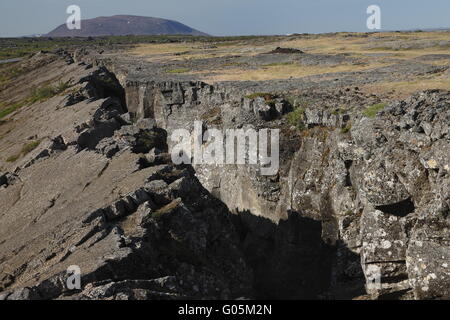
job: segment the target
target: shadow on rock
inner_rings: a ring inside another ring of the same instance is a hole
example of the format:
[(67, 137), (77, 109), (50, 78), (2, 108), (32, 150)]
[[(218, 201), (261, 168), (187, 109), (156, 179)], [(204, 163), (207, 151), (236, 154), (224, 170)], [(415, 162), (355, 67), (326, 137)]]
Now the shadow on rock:
[(322, 222), (303, 217), (296, 212), (289, 212), (287, 220), (282, 220), (277, 224), (266, 218), (256, 216), (245, 210), (234, 216), (233, 220), (240, 236), (245, 257), (254, 274), (255, 299), (347, 299), (364, 294), (364, 280), (359, 262), (359, 255), (352, 252), (343, 245), (338, 244), (334, 246), (325, 243), (322, 238)]

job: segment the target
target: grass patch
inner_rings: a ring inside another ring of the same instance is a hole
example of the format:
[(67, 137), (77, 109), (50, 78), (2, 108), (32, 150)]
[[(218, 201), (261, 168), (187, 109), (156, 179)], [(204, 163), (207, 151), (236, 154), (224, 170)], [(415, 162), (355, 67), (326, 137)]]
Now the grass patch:
[(47, 100), (63, 92), (69, 88), (70, 86), (68, 82), (61, 82), (54, 86), (47, 86), (35, 89), (30, 97), (27, 102), (30, 104)]
[(20, 158), (20, 154), (16, 155), (14, 155), (7, 158), (6, 161), (6, 162), (10, 162), (11, 163), (16, 161)]
[(19, 102), (5, 108), (2, 108), (0, 111), (0, 119), (1, 119), (12, 113), (24, 105), (24, 102)]
[(351, 123), (348, 123), (345, 127), (341, 128), (341, 133), (345, 134), (349, 132), (350, 131), (352, 127)]
[(58, 94), (62, 93), (67, 90), (67, 89), (71, 87), (71, 86), (68, 81), (66, 82), (64, 82), (60, 81), (55, 87), (56, 93)]
[(9, 106), (3, 107), (3, 104), (0, 104), (0, 119), (1, 119), (12, 113), (18, 109), (26, 105), (30, 105), (34, 103), (43, 101), (48, 99), (67, 90), (70, 86), (68, 82), (61, 82), (54, 86), (47, 86), (35, 89), (29, 97), (21, 101)]
[(25, 155), (37, 148), (39, 146), (40, 142), (41, 141), (37, 140), (24, 145), (21, 150), (21, 154), (24, 155)]
[(38, 45), (34, 45), (24, 44), (23, 43), (23, 47), (17, 47), (22, 45), (17, 43), (21, 41), (16, 41), (16, 48), (0, 48), (0, 60), (4, 60), (24, 57), (30, 54), (31, 54), (35, 53), (41, 50), (49, 50), (53, 49), (53, 47), (49, 47), (45, 44), (41, 45), (43, 46)]
[(292, 107), (293, 111), (287, 114), (286, 117), (287, 121), (291, 126), (295, 126), (297, 129), (302, 130), (306, 129), (305, 125), (302, 120), (307, 107), (310, 105), (310, 102), (301, 97), (295, 96), (290, 96), (286, 99)]
[(450, 86), (450, 78), (445, 78), (438, 76), (433, 76), (429, 77), (418, 77), (413, 81), (391, 82), (387, 82), (368, 85), (364, 86), (364, 93), (378, 94), (387, 92), (392, 91), (392, 96), (396, 99), (406, 99), (412, 94), (416, 92), (421, 91), (432, 89), (436, 89), (449, 90)]
[(263, 98), (267, 101), (269, 101), (274, 100), (277, 96), (273, 94), (264, 92), (258, 92), (256, 93), (255, 93), (245, 96), (245, 98), (253, 100), (259, 97)]
[(353, 71), (361, 71), (371, 69), (380, 66), (387, 65), (377, 61), (376, 63), (364, 65), (340, 64), (332, 67), (323, 65), (301, 65), (297, 64), (268, 66), (261, 66), (261, 68), (253, 69), (248, 69), (240, 67), (221, 69), (222, 70), (211, 69), (211, 74), (205, 75), (201, 78), (204, 81), (212, 82), (227, 81), (261, 81), (277, 79), (283, 79), (300, 78), (314, 75)]
[(301, 130), (304, 129), (304, 124), (302, 123), (303, 115), (305, 111), (305, 109), (303, 108), (297, 107), (299, 108), (295, 108), (294, 111), (291, 112), (286, 115), (286, 118), (288, 122), (291, 126), (294, 126)]
[(380, 103), (370, 106), (364, 110), (362, 114), (366, 117), (371, 118), (372, 118), (376, 117), (377, 113), (384, 109), (387, 105), (387, 103)]
[(239, 38), (235, 37), (230, 39), (223, 37), (226, 39), (201, 36), (177, 35), (131, 35), (126, 36), (107, 36), (79, 38), (75, 37), (64, 37), (58, 38), (46, 37), (32, 38), (28, 37), (18, 38), (6, 38), (0, 39), (0, 60), (22, 57), (41, 51), (51, 51), (60, 48), (74, 48), (82, 46), (91, 46), (118, 45), (126, 45), (130, 46), (143, 43), (156, 44), (180, 44), (191, 43), (197, 41), (205, 42), (220, 41), (238, 40)]
[(45, 86), (45, 87), (34, 89), (29, 99), (29, 102), (32, 104), (36, 102), (46, 100), (52, 97), (56, 94), (54, 88), (50, 86)]
[(7, 84), (10, 80), (19, 76), (25, 72), (23, 69), (16, 67), (8, 67), (0, 70), (0, 85), (2, 85)]
[(30, 143), (24, 144), (19, 154), (13, 155), (7, 158), (6, 161), (11, 163), (16, 161), (22, 156), (24, 156), (32, 151), (38, 147), (41, 141), (40, 140), (36, 140), (31, 142)]
[(190, 72), (190, 69), (186, 68), (180, 68), (176, 69), (168, 70), (166, 72), (170, 74), (177, 74)]

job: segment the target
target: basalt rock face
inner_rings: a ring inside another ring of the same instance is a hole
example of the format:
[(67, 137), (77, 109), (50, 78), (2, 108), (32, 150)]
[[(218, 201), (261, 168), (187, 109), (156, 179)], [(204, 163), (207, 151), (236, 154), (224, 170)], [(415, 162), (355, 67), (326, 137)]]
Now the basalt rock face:
[[(449, 298), (450, 273), (448, 268), (449, 256), (449, 162), (450, 96), (449, 92), (427, 91), (413, 96), (405, 101), (392, 103), (374, 117), (361, 115), (359, 110), (336, 110), (320, 97), (309, 97), (319, 102), (304, 110), (300, 124), (305, 128), (300, 134), (292, 133), (292, 128), (282, 131), (280, 171), (276, 176), (261, 176), (257, 166), (224, 166), (200, 165), (194, 166), (199, 180), (215, 196), (223, 201), (236, 215), (235, 220), (240, 229), (245, 254), (257, 277), (255, 285), (261, 297), (295, 298), (312, 297), (346, 297), (366, 291), (371, 298), (430, 299)], [(203, 122), (204, 128), (284, 128), (281, 121), (284, 111), (275, 112), (271, 118), (259, 117), (260, 111), (271, 107), (262, 100), (246, 98), (244, 93), (227, 86), (212, 86), (198, 82), (127, 83), (127, 98), (139, 101), (133, 115), (138, 118), (149, 115), (170, 134), (174, 129), (185, 128), (191, 130), (195, 120)], [(365, 102), (372, 102), (368, 96)]]
[[(72, 88), (67, 96), (53, 98), (32, 108), (37, 116), (30, 120), (25, 110), (13, 115), (15, 121), (24, 121), (37, 130), (38, 147), (0, 174), (0, 286), (2, 299), (231, 299), (241, 297), (287, 299), (316, 298), (324, 299), (364, 297), (386, 299), (450, 299), (450, 176), (450, 92), (427, 91), (388, 105), (374, 117), (362, 114), (362, 107), (380, 102), (375, 97), (351, 91), (310, 91), (302, 97), (313, 102), (303, 109), (295, 127), (287, 123), (286, 116), (295, 107), (287, 92), (268, 97), (232, 84), (209, 85), (198, 81), (159, 81), (155, 79), (139, 79), (80, 64), (71, 68)], [(202, 121), (202, 129), (280, 129), (280, 160), (278, 174), (265, 176), (258, 165), (173, 165), (170, 152), (176, 142), (170, 139), (175, 129), (194, 129), (194, 121)], [(80, 266), (82, 287), (78, 290), (67, 289), (67, 267)], [(18, 129), (10, 132), (10, 139), (22, 133)], [(339, 108), (344, 104), (357, 106), (349, 109)]]
[[(150, 119), (132, 123), (121, 100), (120, 86), (114, 76), (104, 68), (88, 70), (81, 66), (72, 71), (72, 91), (83, 97), (80, 102), (67, 104), (68, 97), (55, 97), (41, 104), (35, 111), (39, 116), (35, 121), (42, 131), (35, 136), (39, 139), (45, 132), (45, 123), (69, 118), (70, 124), (59, 126), (57, 121), (48, 138), (43, 138), (37, 147), (7, 172), (0, 175), (1, 229), (0, 281), (1, 299), (197, 299), (201, 298), (228, 299), (253, 296), (252, 272), (245, 261), (238, 236), (227, 207), (208, 193), (199, 182), (191, 166), (173, 166), (167, 153), (166, 132), (154, 126)], [(73, 290), (67, 284), (69, 266), (76, 266), (81, 272), (81, 288)], [(14, 116), (17, 121), (27, 121), (26, 110)], [(104, 97), (105, 92), (109, 92), (109, 97)]]

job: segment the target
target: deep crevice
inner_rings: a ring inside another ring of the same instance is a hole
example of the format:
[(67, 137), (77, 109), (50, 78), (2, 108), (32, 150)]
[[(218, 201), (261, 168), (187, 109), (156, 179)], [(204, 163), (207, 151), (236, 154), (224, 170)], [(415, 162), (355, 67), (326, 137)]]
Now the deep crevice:
[[(343, 288), (341, 279), (335, 279), (336, 270), (344, 268), (342, 265), (336, 266), (337, 247), (326, 244), (322, 238), (322, 222), (303, 217), (299, 213), (289, 211), (287, 220), (282, 220), (277, 224), (266, 218), (256, 216), (247, 210), (231, 217), (240, 237), (244, 254), (248, 264), (254, 272), (254, 282), (255, 298), (260, 299), (324, 299), (328, 297), (339, 298), (350, 296), (354, 297), (354, 292), (363, 292), (363, 284), (358, 278), (353, 282), (354, 288)], [(356, 256), (347, 247), (341, 246), (339, 256)], [(355, 261), (359, 261), (359, 257), (355, 257)]]
[(411, 213), (415, 211), (415, 207), (411, 197), (407, 199), (393, 204), (377, 206), (374, 208), (381, 211), (384, 213), (392, 215), (399, 217), (404, 217)]

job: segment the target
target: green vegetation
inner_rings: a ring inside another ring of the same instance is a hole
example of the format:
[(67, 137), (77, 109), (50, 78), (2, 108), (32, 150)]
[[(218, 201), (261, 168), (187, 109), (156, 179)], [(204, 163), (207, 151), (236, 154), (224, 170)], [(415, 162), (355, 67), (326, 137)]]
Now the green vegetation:
[(273, 94), (264, 92), (258, 92), (245, 96), (245, 98), (253, 100), (259, 97), (263, 98), (267, 101), (275, 99), (277, 96)]
[(30, 104), (50, 99), (50, 98), (63, 92), (68, 88), (71, 86), (66, 82), (61, 82), (57, 84), (59, 85), (53, 86), (47, 86), (39, 88), (33, 90), (32, 94), (27, 101)]
[(186, 68), (180, 68), (176, 69), (168, 70), (165, 72), (169, 73), (174, 74), (182, 73), (186, 73), (190, 71), (190, 69)]
[(0, 119), (1, 119), (8, 115), (12, 113), (21, 107), (26, 103), (23, 102), (19, 102), (5, 108), (1, 108), (1, 105), (0, 108)]
[(31, 104), (39, 101), (43, 101), (48, 99), (54, 96), (56, 91), (54, 87), (49, 86), (45, 86), (45, 87), (38, 88), (33, 90), (31, 95), (29, 99), (29, 101)]
[(294, 126), (301, 130), (305, 129), (304, 128), (304, 124), (302, 123), (303, 115), (305, 111), (305, 109), (303, 108), (297, 107), (299, 108), (295, 108), (294, 111), (291, 112), (286, 115), (286, 118), (288, 122), (291, 126)]
[(293, 111), (287, 114), (286, 118), (289, 124), (296, 127), (300, 130), (304, 130), (305, 126), (303, 122), (302, 123), (303, 116), (307, 108), (310, 104), (310, 102), (306, 100), (302, 97), (294, 96), (290, 96), (286, 99), (293, 108)]
[(366, 117), (371, 118), (372, 118), (376, 117), (377, 113), (382, 110), (387, 106), (387, 103), (380, 103), (370, 106), (364, 110), (362, 114)]
[(309, 101), (302, 97), (296, 96), (290, 96), (285, 99), (289, 102), (289, 103), (294, 109), (301, 108), (305, 109), (310, 105), (310, 101)]
[(67, 81), (68, 82), (64, 82), (60, 81), (56, 86), (55, 88), (56, 94), (59, 94), (64, 92), (69, 88), (71, 87), (70, 83)]
[(341, 128), (341, 133), (345, 134), (349, 132), (350, 131), (352, 127), (351, 123), (347, 123), (345, 127)]
[(7, 162), (13, 162), (17, 161), (20, 157), (20, 154), (16, 155), (14, 155), (7, 158), (6, 161)]
[(18, 160), (21, 156), (24, 156), (32, 151), (38, 147), (40, 143), (40, 140), (37, 140), (33, 141), (24, 145), (23, 146), (20, 153), (9, 157), (5, 160), (8, 162), (14, 162)]
[(36, 140), (24, 145), (21, 150), (21, 154), (25, 155), (37, 148), (39, 146), (40, 142), (39, 140)]
[(1, 119), (17, 110), (18, 109), (26, 105), (30, 105), (34, 103), (43, 101), (48, 99), (67, 90), (70, 86), (68, 82), (61, 82), (54, 86), (47, 86), (35, 89), (29, 97), (12, 105), (4, 107), (0, 103), (0, 119)]
[(68, 38), (66, 39), (55, 39), (49, 40), (52, 38), (9, 38), (5, 39), (0, 39), (0, 60), (12, 59), (17, 58), (24, 57), (28, 55), (33, 54), (39, 51), (51, 51), (66, 45), (74, 45), (80, 40), (75, 41)]
[(259, 43), (267, 41), (276, 41), (283, 37), (275, 36), (269, 36), (265, 37), (259, 36), (243, 36), (221, 37), (198, 36), (182, 35), (129, 35), (125, 36), (119, 36), (81, 37), (60, 37), (62, 38), (42, 37), (6, 38), (0, 39), (0, 60), (10, 59), (22, 57), (41, 51), (54, 51), (60, 48), (69, 49), (84, 47), (122, 46), (129, 47), (139, 44), (154, 44), (177, 43), (187, 43), (202, 42), (208, 44), (212, 44), (215, 46), (232, 46), (242, 42), (250, 42)]
[(0, 70), (0, 85), (6, 84), (7, 83), (12, 79), (16, 77), (17, 77), (23, 73), (24, 73), (24, 70), (15, 66), (11, 66), (9, 67), (5, 67), (1, 69)]
[(172, 36), (162, 35), (164, 36), (119, 36), (79, 38), (71, 38), (67, 37), (59, 38), (44, 37), (36, 38), (6, 38), (0, 40), (0, 60), (22, 57), (41, 51), (53, 51), (60, 48), (67, 48), (85, 46), (123, 45), (131, 45), (141, 43), (166, 43), (188, 41), (202, 41), (203, 37), (206, 41), (206, 37)]

